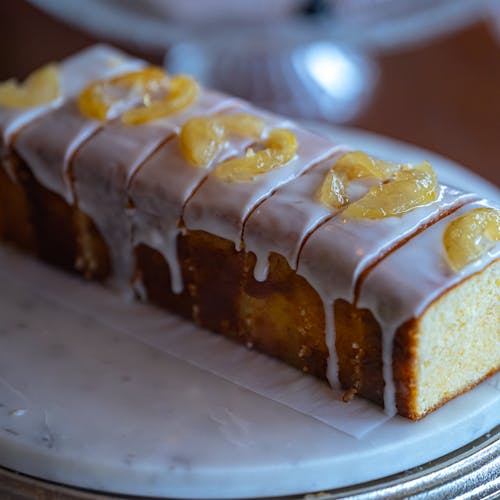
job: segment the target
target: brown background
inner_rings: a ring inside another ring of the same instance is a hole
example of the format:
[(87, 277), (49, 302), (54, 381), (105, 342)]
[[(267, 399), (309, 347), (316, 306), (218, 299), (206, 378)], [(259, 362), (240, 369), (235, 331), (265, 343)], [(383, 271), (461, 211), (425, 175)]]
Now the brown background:
[[(387, 135), (435, 151), (461, 163), (500, 186), (500, 41), (493, 34), (486, 22), (482, 22), (419, 47), (377, 58), (381, 71), (380, 81), (372, 101), (349, 125)], [(0, 0), (0, 81), (12, 76), (24, 77), (33, 69), (50, 60), (57, 60), (97, 40), (90, 36), (64, 25), (40, 12), (23, 0)], [(132, 47), (124, 47), (155, 62), (161, 62), (161, 54), (140, 54)]]

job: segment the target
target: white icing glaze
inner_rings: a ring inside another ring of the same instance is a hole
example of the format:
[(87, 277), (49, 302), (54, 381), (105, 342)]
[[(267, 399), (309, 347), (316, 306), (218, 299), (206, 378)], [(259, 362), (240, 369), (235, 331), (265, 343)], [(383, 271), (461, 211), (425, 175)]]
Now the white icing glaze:
[(293, 123), (278, 123), (271, 123), (269, 127), (286, 127), (295, 133), (298, 141), (298, 151), (296, 157), (281, 167), (261, 175), (250, 182), (226, 182), (222, 180), (215, 174), (209, 175), (206, 180), (187, 203), (184, 213), (184, 221), (188, 229), (197, 230), (203, 230), (220, 237), (234, 242), (236, 249), (240, 248), (243, 228), (245, 221), (251, 212), (276, 189), (292, 180), (307, 170), (313, 165), (333, 154), (338, 147), (333, 142), (299, 128)]
[(196, 103), (188, 109), (177, 114), (139, 126), (127, 126), (116, 120), (103, 126), (76, 154), (73, 163), (74, 188), (80, 209), (92, 218), (107, 244), (111, 254), (114, 280), (117, 288), (128, 288), (128, 281), (132, 275), (133, 263), (131, 216), (123, 210), (128, 200), (126, 189), (135, 174), (147, 159), (164, 142), (175, 136), (181, 124), (194, 115), (217, 112), (226, 107), (234, 105), (234, 101), (214, 92), (202, 91)]
[(169, 133), (162, 129), (147, 127), (124, 128), (118, 123), (112, 123), (96, 134), (76, 155), (73, 163), (74, 175), (74, 187), (79, 209), (91, 217), (107, 244), (110, 252), (113, 272), (118, 284), (126, 284), (131, 275), (132, 259), (130, 244), (131, 237), (128, 217), (124, 209), (127, 203), (125, 188), (129, 173), (138, 167), (141, 163)]
[(325, 340), (329, 353), (327, 364), (327, 371), (326, 375), (329, 383), (332, 388), (339, 389), (340, 387), (340, 383), (338, 374), (339, 372), (338, 357), (335, 345), (336, 338), (334, 310), (330, 301), (328, 303), (324, 296), (321, 296), (324, 311), (325, 335)]
[[(74, 202), (72, 190), (68, 176), (69, 165), (76, 150), (90, 137), (103, 127), (102, 123), (88, 118), (80, 113), (75, 101), (71, 100), (60, 108), (49, 113), (22, 131), (16, 141), (16, 148), (19, 153), (29, 164), (36, 178), (47, 188), (63, 196), (69, 204)], [(123, 126), (118, 121), (104, 127), (104, 131), (98, 134), (97, 140), (92, 142), (92, 146), (108, 156), (115, 147), (123, 150), (118, 152), (122, 160), (130, 154), (136, 169), (141, 164), (141, 157), (147, 157), (166, 137), (171, 132), (178, 132), (180, 124), (198, 113), (217, 111), (222, 103), (227, 106), (228, 99), (215, 92), (203, 91), (195, 104), (185, 111), (138, 127)], [(122, 102), (108, 113), (108, 119), (115, 117), (124, 111), (136, 105), (136, 100)], [(122, 70), (129, 71), (134, 60), (122, 61), (122, 66), (116, 64), (113, 69), (114, 75)], [(136, 170), (132, 168), (127, 171), (127, 183)], [(93, 161), (98, 161), (97, 153)], [(109, 146), (105, 145), (109, 140)]]
[[(459, 273), (454, 272), (446, 262), (442, 240), (443, 232), (452, 219), (477, 207), (491, 206), (487, 201), (468, 204), (423, 231), (381, 261), (367, 276), (361, 286), (358, 307), (367, 308), (374, 314), (382, 329), (383, 370), (385, 385), (384, 402), (387, 413), (396, 414), (395, 399), (395, 392), (392, 369), (392, 351), (394, 338), (397, 328), (407, 320), (419, 317), (431, 303), (445, 291), (465, 278), (484, 268), (487, 264), (500, 257), (500, 244), (496, 244), (494, 248), (483, 257)], [(412, 264), (418, 259), (418, 265)]]
[(178, 113), (150, 122), (156, 126), (167, 128), (179, 134), (182, 127), (189, 119), (198, 116), (223, 112), (233, 107), (243, 109), (244, 103), (240, 99), (223, 94), (219, 92), (207, 89), (200, 89), (200, 93), (198, 98), (190, 107)]
[[(297, 273), (305, 277), (321, 298), (325, 307), (325, 318), (330, 316), (335, 300), (342, 299), (352, 302), (354, 298), (355, 285), (363, 270), (392, 248), (398, 242), (402, 241), (426, 223), (436, 218), (438, 214), (460, 203), (474, 199), (473, 195), (467, 194), (445, 186), (441, 186), (436, 202), (416, 209), (399, 218), (393, 217), (378, 220), (348, 219), (341, 214), (328, 221), (313, 232), (305, 244), (299, 258)], [(328, 378), (331, 385), (338, 386), (338, 369), (329, 362)], [(324, 334), (331, 342), (327, 344), (330, 353), (335, 353), (334, 319), (330, 326), (333, 330)]]
[(177, 240), (179, 233), (179, 229), (176, 223), (178, 218), (173, 214), (178, 214), (178, 210), (161, 217), (137, 210), (132, 215), (132, 246), (135, 247), (141, 243), (143, 243), (159, 252), (168, 264), (170, 275), (170, 287), (172, 292), (178, 294), (183, 291), (183, 279), (177, 252)]
[(0, 107), (0, 137), (3, 147), (8, 147), (15, 133), (32, 121), (46, 113), (62, 105), (67, 99), (75, 96), (89, 83), (93, 80), (115, 75), (121, 72), (135, 70), (143, 66), (144, 62), (126, 55), (122, 52), (106, 45), (95, 45), (76, 54), (66, 59), (59, 64), (59, 79), (61, 94), (58, 99), (48, 104), (26, 109), (20, 109)]
[(29, 167), (35, 178), (46, 188), (61, 195), (68, 203), (73, 204), (73, 194), (70, 182), (68, 178), (68, 170), (71, 159), (78, 148), (82, 144), (100, 128), (100, 123), (89, 119), (80, 113), (76, 101), (71, 100), (55, 110), (48, 113), (38, 120), (21, 130), (16, 139), (14, 145), (16, 151)]
[[(129, 185), (128, 194), (136, 209), (132, 214), (133, 236), (133, 246), (143, 243), (160, 252), (170, 268), (172, 292), (179, 293), (184, 289), (177, 254), (177, 240), (181, 223), (183, 207), (201, 182), (218, 163), (238, 154), (252, 143), (253, 139), (233, 137), (226, 142), (213, 160), (203, 168), (194, 167), (184, 158), (179, 148), (179, 141), (175, 139), (161, 146), (144, 164)], [(247, 106), (243, 107), (232, 101), (227, 101), (232, 106), (222, 113), (227, 114), (251, 112), (265, 118), (269, 116)]]
[(243, 237), (246, 251), (253, 252), (256, 257), (256, 264), (254, 270), (254, 276), (257, 281), (264, 281), (267, 277), (269, 265), (269, 257), (272, 252), (276, 253), (284, 257), (292, 269), (296, 269), (299, 251), (306, 237), (320, 224), (339, 211), (326, 206), (318, 201), (317, 193), (327, 173), (338, 158), (344, 151), (339, 151), (289, 183), (279, 189), (253, 211), (245, 223)]

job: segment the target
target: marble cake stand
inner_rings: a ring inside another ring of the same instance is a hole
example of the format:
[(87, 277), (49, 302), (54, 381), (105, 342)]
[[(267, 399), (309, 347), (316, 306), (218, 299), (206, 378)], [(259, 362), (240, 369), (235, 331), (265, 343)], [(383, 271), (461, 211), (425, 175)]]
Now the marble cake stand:
[[(314, 496), (318, 500), (330, 500), (347, 497), (352, 500), (370, 500), (415, 498), (418, 494), (428, 499), (455, 498), (493, 498), (500, 490), (500, 426), (459, 450), (441, 458), (400, 474), (348, 488), (326, 491)], [(89, 500), (126, 499), (122, 496), (98, 493), (51, 483), (0, 468), (0, 497), (6, 499), (15, 495), (16, 500), (27, 500), (41, 497), (45, 500)], [(311, 499), (310, 495), (286, 496), (290, 500), (302, 498), (304, 500)], [(135, 498), (127, 495), (127, 499)]]
[[(500, 421), (500, 377), (495, 377), (416, 424), (400, 418), (380, 419), (375, 429), (369, 429), (354, 405), (352, 419), (359, 422), (360, 433), (344, 422), (322, 420), (316, 407), (323, 398), (323, 385), (297, 373), (269, 359), (280, 379), (257, 368), (264, 357), (160, 312), (138, 304), (127, 304), (98, 285), (86, 284), (5, 249), (0, 249), (0, 467), (0, 493), (11, 485), (16, 498), (30, 498), (29, 488), (40, 488), (55, 498), (99, 498), (99, 494), (67, 489), (73, 487), (99, 492), (106, 497), (112, 494), (190, 498), (232, 498), (292, 495), (349, 487), (397, 474), (452, 453), (446, 458), (390, 480), (362, 487), (395, 492), (404, 483), (419, 489), (448, 470), (453, 477), (471, 477), (485, 467), (498, 471), (498, 425)], [(232, 376), (215, 369), (231, 352)], [(475, 178), (475, 188), (492, 196), (498, 195), (494, 188)], [(293, 377), (293, 394), (281, 397), (289, 389), (282, 384), (284, 378)], [(305, 394), (316, 391), (318, 399), (304, 403)], [(180, 348), (189, 339), (189, 357)], [(444, 176), (453, 175), (453, 168), (443, 167)], [(461, 482), (458, 488), (473, 487), (473, 482)], [(489, 484), (499, 479), (494, 471)], [(63, 484), (58, 486), (40, 481)]]

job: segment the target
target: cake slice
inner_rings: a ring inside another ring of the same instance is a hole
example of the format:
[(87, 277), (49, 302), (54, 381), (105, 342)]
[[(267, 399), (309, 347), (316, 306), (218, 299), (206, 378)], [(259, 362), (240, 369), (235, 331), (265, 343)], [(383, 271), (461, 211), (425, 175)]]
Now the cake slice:
[(385, 382), (385, 405), (413, 419), (421, 417), (455, 396), (467, 390), (497, 371), (500, 367), (500, 245), (492, 245), (482, 256), (459, 271), (455, 271), (449, 261), (443, 243), (443, 238), (450, 224), (464, 216), (472, 217), (476, 211), (492, 206), (487, 202), (481, 201), (467, 204), (415, 236), (411, 241), (390, 254), (364, 276), (355, 305), (350, 307), (352, 315), (360, 312), (365, 315), (364, 335), (369, 335), (368, 330), (378, 329), (383, 332), (382, 341), (383, 378)]
[[(240, 101), (202, 88), (187, 76), (169, 77), (160, 69), (132, 59), (113, 74), (100, 73), (98, 60), (90, 60), (72, 70), (78, 89), (38, 111), (35, 105), (18, 123), (11, 117), (24, 112), (9, 103), (0, 106), (0, 117), (14, 134), (4, 135), (3, 150), (7, 152), (0, 171), (0, 237), (39, 254), (44, 259), (90, 278), (105, 280), (122, 291), (187, 317), (200, 325), (262, 351), (345, 389), (345, 401), (357, 394), (415, 421), (500, 368), (499, 253), (500, 226), (498, 209), (475, 196), (440, 184), (429, 163), (414, 166), (380, 161), (312, 133), (291, 121), (256, 109)], [(433, 385), (443, 362), (455, 363), (465, 354), (472, 362), (459, 373)], [(474, 316), (474, 310), (483, 313), (485, 320)]]

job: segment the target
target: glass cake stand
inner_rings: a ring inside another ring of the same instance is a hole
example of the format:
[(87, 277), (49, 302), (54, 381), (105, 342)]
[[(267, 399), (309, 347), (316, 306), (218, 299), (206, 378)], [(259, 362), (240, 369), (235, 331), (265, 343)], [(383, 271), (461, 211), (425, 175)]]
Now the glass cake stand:
[(168, 48), (164, 63), (170, 71), (192, 73), (208, 86), (242, 97), (268, 109), (296, 117), (320, 118), (339, 123), (351, 119), (370, 97), (377, 81), (377, 68), (370, 56), (376, 52), (400, 50), (406, 46), (418, 43), (473, 22), (483, 14), (491, 0), (298, 0), (254, 0), (250, 2), (236, 2), (228, 0), (92, 0), (65, 2), (58, 0), (31, 0), (35, 5), (60, 18), (106, 39), (114, 39), (126, 45), (135, 44), (143, 49), (163, 52)]

